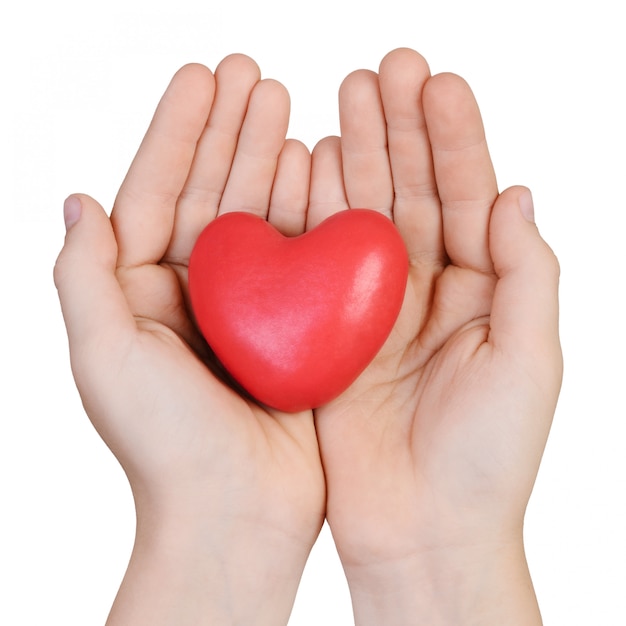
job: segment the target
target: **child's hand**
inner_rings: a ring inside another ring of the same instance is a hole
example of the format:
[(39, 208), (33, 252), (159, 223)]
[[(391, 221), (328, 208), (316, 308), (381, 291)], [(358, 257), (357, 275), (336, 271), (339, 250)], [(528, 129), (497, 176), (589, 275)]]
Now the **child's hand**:
[(79, 195), (66, 204), (70, 230), (54, 271), (68, 332), (73, 370), (83, 401), (92, 422), (125, 469), (135, 496), (138, 517), (137, 540), (129, 569), (110, 616), (110, 624), (286, 623), (304, 564), (324, 519), (324, 484), (312, 413), (289, 415), (263, 409), (239, 395), (206, 368), (212, 361), (192, 324), (187, 303), (187, 264), (194, 241), (205, 224), (223, 212), (245, 209), (267, 217), (284, 232), (303, 230), (309, 187), (310, 155), (301, 142), (285, 141), (289, 112), (289, 97), (283, 86), (273, 81), (260, 81), (258, 68), (249, 58), (237, 55), (224, 59), (214, 74), (200, 65), (187, 66), (177, 73), (164, 96), (116, 200), (111, 219), (93, 199)]
[(530, 193), (519, 186), (499, 194), (477, 105), (467, 84), (454, 74), (431, 77), (425, 61), (414, 51), (396, 50), (383, 60), (379, 73), (356, 71), (345, 80), (340, 92), (341, 140), (327, 138), (314, 149), (309, 228), (333, 211), (353, 207), (375, 208), (392, 217), (405, 241), (410, 259), (410, 275), (403, 310), (391, 336), (373, 363), (342, 397), (315, 412), (328, 492), (327, 516), (349, 581), (358, 624), (536, 624), (540, 621), (523, 554), (522, 523), (554, 412), (562, 371), (557, 322), (558, 263), (532, 222)]

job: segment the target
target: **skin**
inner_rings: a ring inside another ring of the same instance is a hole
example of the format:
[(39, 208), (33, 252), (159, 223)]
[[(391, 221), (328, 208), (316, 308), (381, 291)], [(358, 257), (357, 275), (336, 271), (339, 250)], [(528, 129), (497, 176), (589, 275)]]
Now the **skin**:
[[(314, 174), (334, 181), (335, 210), (358, 206), (376, 207), (393, 219), (406, 243), (410, 261), (410, 273), (403, 308), (391, 337), (363, 375), (339, 398), (314, 413), (328, 488), (327, 517), (350, 585), (357, 624), (541, 624), (524, 556), (522, 532), (524, 514), (551, 424), (561, 380), (562, 365), (558, 334), (558, 262), (520, 206), (528, 213), (529, 191), (518, 186), (499, 194), (477, 104), (468, 85), (458, 76), (447, 74), (431, 77), (425, 60), (413, 50), (396, 50), (383, 59), (378, 74), (360, 70), (347, 77), (340, 90), (341, 140), (327, 139), (314, 152)], [(322, 207), (308, 213), (311, 227), (328, 214)], [(324, 171), (316, 172), (315, 163), (324, 163)]]
[(303, 215), (308, 195), (309, 152), (300, 142), (285, 142), (290, 97), (280, 83), (260, 80), (258, 66), (246, 56), (227, 57), (213, 73), (197, 64), (182, 68), (171, 82), (116, 199), (110, 220), (94, 200), (82, 195), (80, 219), (70, 229), (54, 272), (68, 331), (73, 371), (88, 415), (127, 473), (137, 507), (137, 537), (131, 561), (107, 624), (286, 624), (304, 564), (324, 520), (325, 486), (311, 411), (292, 416), (263, 408), (232, 390), (219, 376), (188, 315), (185, 271), (193, 243), (203, 226), (220, 214), (244, 206), (288, 229), (296, 206)]
[[(541, 624), (523, 549), (523, 518), (550, 427), (560, 385), (562, 365), (558, 336), (558, 263), (530, 218), (531, 194), (520, 186), (499, 193), (478, 108), (467, 83), (450, 73), (431, 77), (425, 60), (413, 50), (398, 49), (385, 56), (377, 73), (361, 70), (348, 76), (340, 88), (341, 138), (325, 137), (310, 154), (303, 144), (286, 138), (289, 98), (281, 84), (263, 79), (253, 61), (238, 54), (225, 59), (213, 73), (199, 65), (186, 66), (173, 78), (121, 189), (110, 217), (87, 195), (67, 204), (68, 234), (54, 272), (68, 331), (73, 370), (87, 413), (126, 471), (137, 503), (137, 539), (131, 562), (110, 615), (109, 624), (286, 624), (305, 561), (326, 515), (350, 585), (356, 625)], [(203, 227), (220, 213), (244, 209), (263, 216), (288, 236), (303, 233), (334, 212), (352, 207), (377, 208), (395, 222), (409, 252), (410, 274), (401, 315), (384, 348), (356, 382), (330, 405), (292, 416), (265, 409), (230, 386), (196, 331), (187, 306), (186, 268), (193, 243)]]

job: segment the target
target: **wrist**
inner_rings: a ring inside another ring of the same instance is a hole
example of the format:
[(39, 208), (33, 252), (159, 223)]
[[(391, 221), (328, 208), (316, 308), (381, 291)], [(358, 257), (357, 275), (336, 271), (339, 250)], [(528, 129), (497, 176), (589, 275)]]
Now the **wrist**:
[(197, 511), (190, 512), (185, 509), (150, 511), (138, 506), (136, 538), (129, 566), (108, 620), (107, 626), (126, 624), (156, 626), (174, 624), (181, 626), (193, 625), (254, 623), (260, 626), (287, 623), (310, 546), (284, 535), (280, 530), (258, 524), (257, 520), (242, 521), (221, 516), (207, 516)]
[(520, 539), (507, 542), (469, 544), (422, 551), (395, 559), (346, 569), (355, 615), (355, 626), (364, 626), (384, 624), (391, 626), (455, 626), (459, 624), (487, 626), (540, 626), (542, 623), (524, 553), (523, 543)]

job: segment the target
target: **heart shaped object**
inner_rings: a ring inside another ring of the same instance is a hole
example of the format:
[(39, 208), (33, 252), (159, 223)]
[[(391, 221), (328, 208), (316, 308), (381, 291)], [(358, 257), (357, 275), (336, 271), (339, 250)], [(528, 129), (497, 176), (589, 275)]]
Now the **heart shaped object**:
[(293, 412), (318, 407), (335, 398), (353, 382), (379, 351), (391, 331), (403, 302), (408, 271), (408, 259), (403, 241), (392, 222), (376, 211), (365, 209), (350, 209), (335, 214), (310, 231), (296, 237), (285, 237), (265, 220), (246, 212), (227, 213), (210, 223), (200, 235), (191, 255), (188, 275), (191, 303), (198, 326), (217, 357), (235, 380), (259, 402), (284, 411)]

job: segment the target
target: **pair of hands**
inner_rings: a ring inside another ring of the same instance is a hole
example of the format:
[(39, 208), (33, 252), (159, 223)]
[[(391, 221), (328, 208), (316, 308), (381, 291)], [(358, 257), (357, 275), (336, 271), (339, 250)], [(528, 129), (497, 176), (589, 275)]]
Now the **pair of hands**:
[[(398, 49), (385, 56), (377, 73), (361, 70), (348, 75), (339, 92), (341, 137), (325, 137), (311, 153), (300, 141), (286, 139), (290, 98), (280, 83), (261, 79), (257, 64), (241, 54), (225, 58), (213, 73), (199, 64), (184, 67), (173, 77), (119, 192), (110, 217), (88, 196), (73, 196), (66, 204), (67, 237), (54, 271), (69, 337), (73, 373), (89, 417), (128, 475), (137, 506), (137, 539), (128, 571), (109, 617), (109, 624), (287, 623), (303, 567), (324, 520), (328, 520), (350, 587), (357, 624), (521, 623), (540, 623), (523, 555), (522, 523), (557, 401), (561, 375), (557, 298), (558, 264), (532, 222), (532, 201), (527, 190), (518, 186), (499, 194), (477, 105), (467, 83), (452, 74), (431, 77), (425, 60), (413, 50)], [(405, 301), (395, 328), (377, 357), (345, 393), (325, 407), (293, 416), (259, 406), (224, 383), (189, 315), (186, 264), (198, 234), (218, 214), (245, 209), (266, 218), (286, 235), (298, 235), (334, 213), (351, 207), (375, 208), (395, 221), (411, 260)]]

